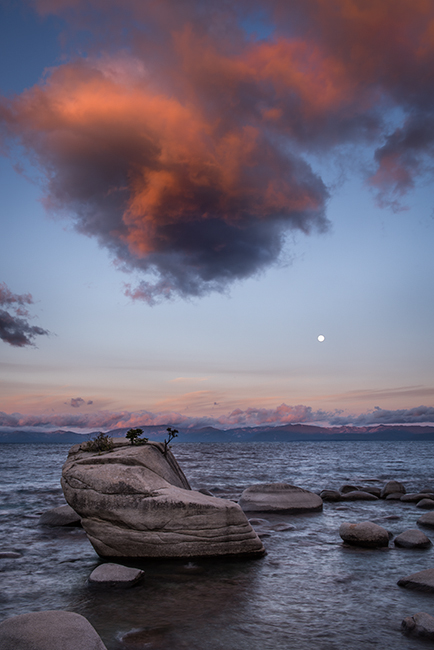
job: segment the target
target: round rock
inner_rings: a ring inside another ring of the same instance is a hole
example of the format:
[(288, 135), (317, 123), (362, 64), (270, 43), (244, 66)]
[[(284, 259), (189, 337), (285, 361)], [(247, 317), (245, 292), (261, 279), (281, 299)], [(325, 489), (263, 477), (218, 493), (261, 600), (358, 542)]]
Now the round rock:
[(326, 489), (321, 491), (319, 496), (320, 496), (323, 501), (327, 501), (332, 502), (340, 501), (342, 496), (340, 492), (336, 490), (328, 489)]
[(7, 619), (0, 623), (0, 648), (6, 650), (106, 650), (106, 647), (92, 625), (81, 615), (70, 612), (58, 610), (53, 610), (24, 614)]
[(390, 494), (389, 494), (384, 498), (387, 500), (394, 500), (396, 501), (401, 500), (402, 494), (401, 492), (395, 492)]
[(139, 582), (144, 575), (143, 571), (136, 568), (125, 567), (125, 566), (113, 563), (106, 563), (98, 566), (91, 574), (89, 578), (89, 583), (93, 585), (104, 586), (129, 587)]
[(68, 505), (64, 505), (44, 512), (39, 519), (39, 524), (41, 525), (54, 527), (59, 526), (79, 526), (82, 518)]
[(385, 498), (389, 495), (397, 493), (403, 494), (407, 493), (406, 492), (404, 485), (397, 481), (393, 480), (386, 483), (381, 492), (381, 498)]
[(355, 486), (347, 484), (346, 484), (342, 486), (339, 491), (341, 494), (345, 494), (350, 492), (358, 490), (359, 488)]
[(363, 491), (359, 490), (355, 490), (341, 495), (341, 501), (354, 501), (358, 500), (371, 501), (377, 501), (378, 497), (370, 493)]
[(434, 617), (424, 612), (419, 612), (413, 616), (407, 617), (402, 621), (401, 628), (404, 633), (427, 638), (428, 639), (434, 639)]
[(434, 509), (434, 500), (431, 498), (423, 498), (417, 503), (416, 507), (423, 509), (432, 510)]
[(434, 496), (434, 495), (427, 493), (408, 493), (410, 494), (405, 494), (401, 496), (400, 500), (404, 502), (412, 502), (416, 503), (420, 501), (425, 498), (430, 498), (431, 500)]
[(366, 522), (352, 523), (344, 522), (340, 527), (339, 534), (343, 541), (352, 545), (370, 548), (383, 547), (387, 547), (389, 543), (389, 534), (387, 530), (380, 526), (370, 521), (364, 521)]
[(434, 527), (434, 511), (432, 511), (426, 513), (420, 517), (417, 521), (418, 524), (421, 525), (429, 527)]
[(394, 541), (394, 544), (399, 547), (406, 548), (410, 548), (423, 549), (431, 547), (431, 541), (423, 532), (418, 529), (408, 529), (396, 537)]
[(273, 512), (277, 511), (292, 514), (297, 514), (322, 510), (323, 502), (320, 496), (304, 489), (284, 483), (276, 483), (272, 484), (260, 484), (251, 486), (242, 493), (239, 504), (244, 511), (251, 512)]

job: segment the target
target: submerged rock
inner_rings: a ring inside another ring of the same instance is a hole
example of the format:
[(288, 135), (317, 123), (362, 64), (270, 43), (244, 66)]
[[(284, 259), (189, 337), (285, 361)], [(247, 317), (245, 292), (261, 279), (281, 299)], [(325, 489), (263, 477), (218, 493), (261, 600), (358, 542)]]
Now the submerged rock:
[(399, 547), (408, 548), (424, 549), (431, 547), (431, 541), (423, 532), (418, 529), (409, 529), (398, 535), (394, 540), (394, 544)]
[(41, 516), (38, 523), (42, 525), (53, 527), (60, 526), (80, 526), (81, 518), (67, 503), (66, 505), (57, 507), (44, 512)]
[(108, 586), (129, 587), (138, 583), (144, 575), (144, 571), (134, 568), (112, 563), (106, 563), (101, 565), (100, 565), (93, 571), (89, 577), (89, 583), (98, 586)]
[(93, 627), (86, 618), (78, 614), (59, 610), (53, 611), (52, 610), (24, 614), (7, 619), (0, 623), (0, 648), (6, 650), (106, 650), (106, 647)]
[(424, 570), (410, 575), (399, 580), (397, 584), (402, 587), (423, 591), (430, 592), (434, 592), (434, 568)]
[(413, 616), (407, 617), (402, 621), (401, 628), (404, 633), (408, 635), (410, 634), (431, 639), (434, 639), (434, 617), (424, 612), (419, 612)]
[(242, 509), (247, 512), (285, 512), (291, 514), (296, 514), (322, 510), (323, 504), (321, 497), (307, 490), (284, 483), (274, 483), (272, 484), (259, 484), (248, 487), (242, 494), (239, 503)]
[(401, 496), (407, 492), (403, 484), (395, 480), (391, 480), (386, 483), (381, 492), (381, 497), (386, 498), (390, 495), (400, 493)]
[(344, 522), (339, 529), (339, 534), (343, 541), (352, 545), (371, 548), (382, 547), (387, 547), (389, 543), (389, 534), (387, 530), (380, 526), (370, 521), (364, 521), (366, 522), (352, 523)]
[(234, 502), (193, 491), (170, 450), (165, 455), (163, 443), (152, 442), (141, 446), (135, 446), (123, 441), (116, 441), (113, 450), (101, 453), (83, 451), (78, 444), (72, 447), (62, 472), (62, 487), (67, 501), (82, 517), (82, 525), (97, 553), (103, 557), (185, 557), (227, 555), (261, 556), (265, 552), (260, 540), (248, 522), (240, 507)]

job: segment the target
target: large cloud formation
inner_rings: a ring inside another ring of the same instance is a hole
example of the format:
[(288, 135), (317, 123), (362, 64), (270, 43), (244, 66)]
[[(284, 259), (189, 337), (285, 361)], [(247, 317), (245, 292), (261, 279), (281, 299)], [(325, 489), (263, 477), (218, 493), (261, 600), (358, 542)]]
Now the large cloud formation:
[[(49, 335), (48, 331), (40, 327), (32, 325), (28, 322), (30, 315), (26, 305), (34, 304), (31, 294), (16, 294), (12, 293), (5, 283), (0, 283), (0, 339), (9, 344), (16, 347), (34, 346), (34, 340), (36, 336), (45, 335)], [(9, 310), (3, 309), (6, 306)]]
[(424, 0), (278, 0), (262, 1), (158, 0), (33, 0), (33, 5), (42, 14), (56, 13), (68, 19), (70, 25), (93, 32), (95, 49), (52, 70), (41, 83), (1, 105), (0, 114), (8, 132), (22, 143), (46, 176), (46, 206), (74, 218), (76, 228), (110, 250), (122, 269), (145, 275), (138, 285), (127, 288), (128, 295), (152, 302), (165, 297), (201, 295), (262, 271), (278, 259), (288, 230), (308, 232), (327, 228), (325, 209), (329, 194), (324, 182), (308, 163), (316, 153), (331, 155), (348, 146), (375, 149), (369, 182), (376, 190), (381, 204), (399, 208), (399, 200), (429, 168), (434, 150), (434, 5)]

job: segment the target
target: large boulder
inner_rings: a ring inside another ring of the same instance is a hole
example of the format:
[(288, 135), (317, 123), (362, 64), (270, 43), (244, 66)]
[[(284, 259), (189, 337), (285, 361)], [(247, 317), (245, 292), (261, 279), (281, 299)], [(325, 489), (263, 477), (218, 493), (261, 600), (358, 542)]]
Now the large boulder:
[(81, 615), (70, 612), (58, 610), (44, 611), (24, 614), (7, 619), (0, 623), (0, 649), (5, 650), (106, 650), (106, 647), (92, 625)]
[(132, 445), (125, 441), (116, 441), (113, 450), (101, 453), (84, 451), (79, 444), (72, 447), (62, 471), (62, 486), (67, 502), (82, 518), (81, 523), (97, 553), (103, 557), (184, 557), (230, 555), (260, 556), (264, 554), (262, 543), (248, 522), (240, 507), (234, 502), (210, 496), (191, 490), (187, 480), (170, 450), (165, 451), (162, 443), (151, 442), (144, 445)]
[(339, 531), (339, 535), (347, 544), (370, 548), (383, 547), (387, 547), (389, 543), (389, 534), (387, 530), (380, 526), (370, 521), (364, 521), (366, 522), (352, 523), (345, 522), (341, 524)]
[(244, 490), (238, 503), (245, 512), (285, 512), (289, 514), (296, 514), (322, 510), (323, 504), (321, 497), (307, 490), (284, 483), (276, 483), (272, 484), (259, 484), (251, 486)]

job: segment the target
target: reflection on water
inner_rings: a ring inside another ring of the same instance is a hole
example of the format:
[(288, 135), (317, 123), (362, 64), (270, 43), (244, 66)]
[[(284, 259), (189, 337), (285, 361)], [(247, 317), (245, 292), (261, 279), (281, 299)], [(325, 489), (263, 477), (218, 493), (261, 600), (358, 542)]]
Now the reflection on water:
[[(405, 637), (400, 632), (401, 619), (422, 610), (434, 615), (434, 596), (398, 588), (396, 582), (401, 576), (434, 566), (433, 550), (419, 551), (400, 549), (365, 550), (344, 548), (337, 533), (341, 521), (375, 520), (395, 535), (413, 526), (422, 512), (413, 504), (389, 501), (338, 503), (325, 503), (323, 512), (309, 515), (261, 515), (268, 536), (262, 538), (268, 555), (258, 560), (239, 561), (218, 559), (188, 561), (150, 561), (133, 564), (146, 570), (144, 582), (130, 589), (102, 590), (88, 588), (87, 577), (100, 561), (81, 529), (53, 529), (37, 527), (40, 512), (63, 503), (59, 480), (68, 447), (52, 445), (0, 445), (0, 512), (1, 550), (20, 552), (20, 559), (0, 559), (2, 586), (0, 591), (1, 617), (45, 609), (66, 609), (86, 616), (102, 637), (108, 649), (215, 650), (309, 649), (378, 648), (393, 650), (420, 648), (420, 641)], [(178, 444), (172, 448), (193, 488), (207, 488), (219, 496), (237, 499), (244, 488), (252, 483), (285, 481), (315, 491), (348, 483), (379, 485), (390, 479), (401, 480), (410, 492), (434, 485), (433, 444), (391, 443), (290, 443)]]

